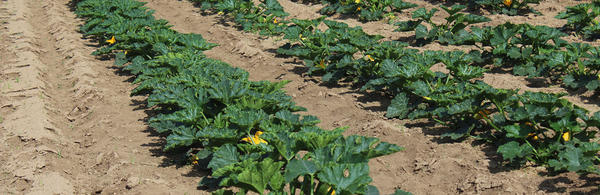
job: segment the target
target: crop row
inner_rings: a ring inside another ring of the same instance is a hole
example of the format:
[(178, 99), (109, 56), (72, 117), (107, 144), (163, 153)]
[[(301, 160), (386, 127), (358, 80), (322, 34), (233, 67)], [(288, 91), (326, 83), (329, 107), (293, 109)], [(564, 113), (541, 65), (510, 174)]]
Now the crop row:
[[(424, 7), (413, 12), (413, 20), (406, 21), (397, 23), (398, 31), (415, 31), (415, 37), (420, 44), (436, 41), (441, 44), (460, 45), (473, 45), (480, 48), (471, 52), (477, 52), (480, 59), (476, 65), (483, 66), (491, 64), (495, 67), (510, 68), (515, 75), (522, 75), (532, 77), (544, 77), (549, 78), (554, 82), (561, 82), (564, 86), (574, 89), (586, 88), (587, 90), (594, 91), (600, 87), (600, 48), (584, 43), (570, 43), (561, 38), (568, 35), (558, 29), (542, 25), (536, 26), (528, 24), (513, 24), (509, 22), (496, 26), (479, 27), (470, 25), (477, 23), (490, 21), (486, 17), (462, 13), (466, 6), (457, 5), (450, 7), (440, 6), (449, 16), (445, 18), (446, 22), (438, 24), (430, 19), (438, 10), (434, 8), (428, 11)], [(561, 12), (558, 18), (569, 18), (569, 22), (565, 27), (571, 27), (590, 36), (595, 34), (581, 29), (594, 27), (592, 26), (584, 27), (583, 22), (574, 22), (576, 18), (585, 17), (580, 13), (575, 13), (574, 8), (569, 7), (566, 12)], [(584, 20), (589, 20), (589, 24), (599, 13), (591, 12)], [(421, 23), (427, 23), (428, 28)], [(600, 7), (595, 7), (594, 10), (600, 9)]]
[[(394, 12), (399, 12), (406, 9), (417, 7), (416, 4), (405, 2), (402, 0), (307, 0), (302, 2), (321, 3), (325, 6), (318, 11), (322, 14), (329, 15), (337, 14), (352, 15), (356, 15), (360, 21), (364, 22), (381, 20), (385, 18), (392, 20), (396, 17)], [(540, 0), (472, 0), (470, 1), (460, 1), (461, 5), (470, 9), (478, 9), (482, 8), (490, 11), (493, 13), (511, 15), (520, 15), (531, 12), (537, 14), (542, 14), (528, 6), (531, 4), (539, 4)]]
[[(131, 95), (147, 95), (147, 106), (158, 113), (148, 120), (149, 125), (158, 132), (167, 135), (165, 151), (188, 149), (190, 162), (199, 168), (210, 170), (210, 176), (203, 179), (199, 185), (216, 185), (220, 187), (214, 194), (233, 194), (233, 190), (226, 190), (221, 187), (238, 187), (238, 194), (244, 194), (248, 191), (273, 194), (378, 194), (378, 189), (371, 185), (368, 163), (369, 159), (398, 152), (402, 147), (380, 141), (376, 138), (353, 135), (346, 137), (342, 136), (343, 128), (325, 130), (316, 126), (319, 122), (316, 116), (294, 114), (305, 109), (296, 105), (281, 88), (288, 82), (248, 81), (248, 72), (217, 60), (208, 58), (202, 53), (217, 45), (207, 42), (198, 34), (182, 34), (171, 29), (167, 21), (154, 19), (153, 13), (140, 2), (132, 0), (108, 1), (102, 0), (85, 0), (78, 3), (75, 13), (86, 21), (80, 30), (86, 37), (97, 41), (101, 47), (92, 54), (107, 57), (115, 56), (115, 64), (135, 75), (136, 86)], [(398, 189), (395, 194), (409, 194)]]
[[(321, 18), (310, 20), (286, 19), (279, 16), (268, 15), (269, 10), (261, 10), (270, 7), (284, 11), (275, 0), (263, 0), (258, 7), (262, 14), (257, 18), (275, 18), (270, 23), (278, 27), (278, 31), (290, 43), (277, 50), (280, 54), (297, 57), (303, 60), (310, 74), (321, 75), (324, 82), (350, 81), (362, 86), (362, 90), (374, 90), (386, 92), (393, 98), (385, 116), (403, 118), (429, 118), (451, 130), (441, 136), (453, 139), (476, 138), (498, 146), (497, 152), (507, 161), (516, 165), (522, 165), (529, 161), (546, 166), (557, 172), (568, 171), (583, 173), (599, 173), (597, 153), (600, 149), (595, 135), (600, 125), (600, 112), (589, 115), (588, 111), (560, 98), (566, 94), (552, 94), (540, 92), (525, 92), (520, 94), (518, 90), (500, 89), (493, 88), (480, 80), (486, 69), (476, 65), (484, 60), (480, 52), (444, 51), (419, 51), (406, 48), (407, 44), (396, 41), (381, 41), (382, 36), (365, 34), (360, 27), (350, 27), (346, 24)], [(246, 7), (235, 7), (247, 1), (239, 0), (225, 0), (223, 1), (202, 1), (204, 6), (211, 4), (209, 10), (238, 18), (248, 14)], [(449, 70), (449, 74), (431, 71), (431, 66), (440, 62)], [(270, 29), (245, 29), (246, 24), (254, 22), (262, 23), (262, 20), (252, 21), (248, 20), (240, 25), (246, 30), (263, 32)], [(323, 24), (328, 27), (324, 30), (318, 28)], [(450, 11), (463, 9), (455, 6)], [(532, 34), (530, 38), (537, 38), (542, 35), (536, 36)], [(277, 31), (268, 31), (272, 34)]]

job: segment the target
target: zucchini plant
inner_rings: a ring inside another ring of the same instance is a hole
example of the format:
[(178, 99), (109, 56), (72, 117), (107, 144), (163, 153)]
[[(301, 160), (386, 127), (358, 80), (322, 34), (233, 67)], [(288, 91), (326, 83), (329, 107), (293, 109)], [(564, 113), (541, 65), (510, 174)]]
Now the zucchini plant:
[[(471, 14), (460, 13), (467, 8), (466, 6), (457, 4), (451, 7), (448, 7), (441, 5), (440, 6), (449, 16), (445, 18), (446, 22), (441, 24), (437, 24), (431, 20), (431, 19), (438, 9), (434, 8), (428, 11), (424, 8), (419, 8), (412, 13), (412, 18), (417, 20), (412, 20), (396, 23), (397, 28), (396, 31), (415, 31), (415, 38), (419, 40), (432, 41), (437, 41), (443, 44), (460, 45), (473, 44), (478, 41), (480, 41), (478, 35), (468, 31), (466, 29), (469, 25), (479, 23), (491, 21), (487, 17)], [(426, 22), (430, 27), (429, 29), (421, 23)]]
[(393, 12), (399, 12), (406, 9), (412, 8), (417, 6), (416, 4), (405, 2), (402, 0), (323, 0), (322, 3), (326, 5), (319, 11), (321, 14), (332, 15), (336, 13), (343, 14), (353, 14), (358, 15), (358, 19), (364, 22), (381, 20), (387, 16), (388, 17), (395, 15)]
[(511, 16), (518, 15), (522, 15), (529, 12), (542, 15), (541, 13), (534, 9), (529, 6), (529, 4), (539, 4), (540, 0), (475, 0), (475, 4), (486, 9), (490, 10), (495, 13), (505, 14)]
[(555, 17), (559, 19), (566, 19), (567, 23), (563, 27), (563, 29), (572, 31), (588, 39), (593, 39), (597, 38), (600, 34), (600, 26), (596, 18), (600, 15), (600, 1), (595, 0), (589, 3), (583, 3), (573, 6), (566, 7), (566, 10), (561, 12)]
[[(82, 33), (99, 42), (99, 49), (92, 54), (115, 58), (115, 65), (135, 75), (134, 83), (140, 84), (132, 91), (132, 95), (147, 95), (147, 107), (157, 112), (148, 119), (149, 126), (166, 137), (165, 151), (188, 149), (189, 162), (198, 168), (209, 170), (210, 176), (201, 181), (200, 186), (212, 183), (221, 187), (212, 194), (241, 194), (251, 191), (260, 194), (325, 194), (379, 194), (378, 189), (371, 185), (368, 163), (369, 159), (398, 152), (404, 148), (374, 138), (354, 135), (347, 136), (341, 135), (345, 128), (325, 130), (316, 126), (320, 121), (316, 116), (296, 114), (307, 109), (296, 105), (282, 89), (287, 82), (248, 81), (248, 72), (217, 60), (207, 58), (202, 52), (215, 46), (196, 34), (182, 34), (172, 30), (166, 21), (153, 19), (151, 10), (134, 0), (110, 1), (98, 0), (84, 0), (77, 4), (76, 14), (87, 22), (81, 29)], [(398, 189), (395, 194), (408, 194)]]

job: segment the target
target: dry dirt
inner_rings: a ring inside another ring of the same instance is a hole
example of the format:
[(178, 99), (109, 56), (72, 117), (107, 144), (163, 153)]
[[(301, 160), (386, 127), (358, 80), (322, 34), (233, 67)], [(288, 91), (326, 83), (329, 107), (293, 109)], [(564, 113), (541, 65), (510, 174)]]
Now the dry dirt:
[[(96, 48), (76, 31), (82, 22), (72, 14), (69, 0), (1, 0), (0, 6), (0, 78), (0, 194), (209, 194), (195, 187), (204, 174), (179, 161), (182, 154), (166, 154), (161, 151), (163, 139), (154, 134), (145, 124), (144, 97), (129, 97), (131, 77), (112, 66), (112, 62), (97, 59), (89, 54)], [(384, 96), (359, 92), (351, 87), (321, 85), (319, 79), (307, 76), (298, 60), (275, 55), (274, 50), (285, 42), (277, 38), (268, 38), (242, 32), (214, 15), (204, 15), (189, 2), (170, 0), (147, 0), (149, 7), (156, 10), (156, 17), (170, 21), (179, 32), (201, 34), (209, 41), (221, 45), (205, 53), (209, 56), (248, 70), (252, 80), (292, 80), (285, 88), (298, 104), (309, 109), (307, 114), (316, 115), (322, 120), (321, 126), (325, 128), (349, 126), (347, 133), (371, 136), (406, 147), (405, 151), (373, 160), (370, 164), (374, 184), (386, 195), (398, 188), (417, 194), (598, 194), (599, 177), (595, 176), (586, 177), (571, 173), (549, 176), (543, 167), (528, 167), (517, 170), (504, 166), (492, 147), (469, 142), (451, 143), (439, 139), (439, 134), (444, 131), (425, 120), (416, 121), (387, 119), (383, 116), (390, 99)], [(548, 0), (534, 7), (545, 14), (512, 17), (488, 14), (493, 20), (489, 25), (510, 21), (549, 25), (556, 27), (563, 25), (562, 21), (552, 18), (565, 6), (579, 3), (565, 0)], [(559, 86), (533, 84), (523, 77), (495, 73), (486, 75), (484, 81), (497, 87), (550, 92), (567, 92)], [(384, 22), (363, 23), (340, 16), (334, 16), (329, 18), (361, 26), (369, 33), (383, 34), (389, 40), (411, 40), (411, 34), (392, 32), (394, 27)], [(293, 18), (315, 18), (320, 5), (307, 5), (285, 0), (279, 0)], [(592, 111), (600, 110), (598, 98), (589, 93), (571, 92), (568, 99)], [(419, 49), (462, 49), (457, 47), (430, 44)], [(425, 7), (431, 8), (445, 2), (411, 1)], [(406, 20), (408, 13), (398, 13), (398, 19)], [(567, 40), (581, 41), (574, 35)], [(442, 15), (437, 15), (434, 20), (441, 20)]]

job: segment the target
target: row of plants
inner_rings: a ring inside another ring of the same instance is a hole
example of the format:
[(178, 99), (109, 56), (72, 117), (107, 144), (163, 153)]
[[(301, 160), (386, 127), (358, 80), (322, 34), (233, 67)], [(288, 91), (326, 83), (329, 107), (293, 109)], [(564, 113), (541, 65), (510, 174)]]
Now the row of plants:
[[(431, 19), (438, 9), (427, 10), (423, 7), (416, 10), (412, 13), (413, 20), (405, 21), (396, 23), (398, 31), (415, 31), (415, 37), (420, 45), (435, 41), (442, 44), (459, 45), (473, 45), (479, 47), (481, 61), (476, 65), (484, 67), (491, 64), (493, 67), (510, 68), (515, 75), (550, 78), (553, 83), (559, 83), (570, 89), (586, 89), (593, 92), (600, 87), (600, 61), (596, 60), (599, 55), (597, 47), (593, 47), (588, 44), (569, 43), (561, 38), (567, 35), (557, 29), (546, 26), (535, 26), (528, 24), (515, 24), (507, 23), (496, 26), (477, 27), (471, 25), (491, 21), (487, 17), (464, 13), (468, 7), (458, 4), (451, 7), (440, 6), (448, 15), (443, 23), (436, 23)], [(284, 31), (291, 22), (285, 19), (289, 14), (284, 11), (282, 6), (275, 0), (265, 0), (256, 5), (251, 1), (229, 0), (190, 0), (200, 5), (202, 10), (228, 16), (245, 31), (258, 33), (265, 36), (270, 36), (286, 34)]]
[[(319, 122), (318, 117), (294, 113), (307, 110), (297, 105), (281, 88), (288, 82), (248, 81), (248, 72), (223, 62), (206, 57), (202, 52), (217, 46), (208, 42), (198, 34), (185, 34), (173, 31), (165, 20), (158, 20), (153, 17), (154, 11), (144, 7), (144, 3), (132, 0), (108, 1), (102, 0), (84, 0), (77, 3), (75, 13), (86, 21), (80, 30), (85, 36), (98, 42), (101, 47), (92, 54), (104, 57), (115, 57), (115, 64), (134, 75), (137, 86), (131, 95), (147, 95), (147, 107), (157, 113), (148, 119), (149, 126), (166, 136), (165, 152), (188, 149), (189, 161), (198, 168), (209, 170), (210, 175), (202, 180), (201, 185), (217, 184), (220, 188), (212, 194), (245, 194), (249, 191), (265, 194), (380, 194), (371, 183), (368, 164), (369, 159), (394, 153), (403, 149), (399, 146), (383, 142), (376, 138), (354, 135), (343, 137), (344, 128), (325, 130), (316, 126)], [(410, 194), (398, 189), (394, 194)], [(236, 193), (229, 187), (237, 187)]]
[(600, 0), (594, 0), (589, 3), (582, 3), (575, 6), (568, 6), (565, 11), (561, 12), (555, 17), (559, 19), (566, 19), (567, 23), (563, 27), (564, 30), (572, 31), (580, 35), (587, 39), (597, 39), (600, 35), (600, 26), (596, 18), (600, 15)]
[[(290, 42), (277, 50), (280, 54), (297, 57), (303, 60), (309, 74), (322, 76), (324, 82), (349, 81), (362, 86), (362, 90), (374, 90), (386, 92), (393, 98), (385, 116), (403, 118), (429, 118), (451, 130), (441, 136), (453, 139), (475, 138), (498, 146), (497, 152), (508, 162), (518, 165), (523, 165), (528, 161), (548, 167), (557, 172), (570, 171), (581, 173), (600, 173), (597, 153), (600, 149), (595, 135), (600, 125), (600, 112), (590, 115), (587, 110), (579, 107), (562, 98), (565, 94), (554, 94), (539, 92), (525, 92), (520, 94), (518, 90), (498, 89), (489, 86), (480, 80), (486, 70), (478, 65), (486, 60), (485, 55), (477, 51), (467, 53), (459, 51), (420, 51), (407, 48), (407, 44), (396, 41), (381, 41), (382, 36), (366, 34), (360, 27), (350, 27), (346, 24), (321, 18), (306, 20), (290, 19), (282, 37)], [(513, 52), (527, 52), (527, 48), (516, 51), (507, 45), (512, 43), (501, 38), (509, 37), (506, 31), (500, 31), (492, 41), (497, 45), (503, 44), (508, 56), (517, 56)], [(527, 38), (519, 37), (520, 43), (552, 36), (553, 32), (533, 34), (522, 32)], [(431, 67), (439, 63), (443, 63), (450, 73), (432, 72)], [(462, 24), (469, 23), (471, 16), (452, 14), (461, 19), (447, 20)], [(452, 12), (463, 8), (455, 6), (445, 10)], [(448, 31), (453, 27), (443, 26), (437, 28)], [(509, 28), (508, 24), (493, 30)], [(499, 64), (510, 63), (501, 60)], [(323, 23), (327, 28), (319, 28)], [(499, 54), (501, 48), (494, 52)]]
[[(340, 14), (349, 15), (357, 15), (358, 19), (363, 22), (376, 21), (386, 18), (394, 21), (396, 12), (400, 12), (407, 9), (417, 7), (417, 5), (412, 3), (406, 2), (402, 0), (319, 0), (310, 0), (302, 2), (319, 3), (324, 4), (324, 7), (319, 10), (320, 13), (326, 15)], [(528, 13), (542, 14), (530, 7), (529, 4), (539, 4), (540, 0), (473, 0), (471, 1), (460, 1), (458, 5), (467, 7), (471, 10), (484, 9), (489, 11), (494, 14), (504, 14), (512, 16), (517, 15), (522, 15)]]
[[(491, 20), (486, 17), (463, 13), (466, 7), (462, 5), (457, 5), (450, 7), (440, 6), (449, 16), (445, 18), (446, 23), (437, 24), (430, 19), (438, 9), (428, 10), (421, 8), (413, 12), (413, 20), (397, 22), (397, 31), (415, 31), (415, 37), (420, 44), (436, 41), (441, 44), (460, 45), (473, 45), (479, 48), (473, 52), (478, 52), (482, 60), (476, 65), (483, 66), (491, 64), (495, 67), (507, 68), (512, 69), (513, 74), (532, 77), (543, 77), (548, 78), (555, 83), (560, 83), (570, 89), (580, 89), (584, 88), (590, 91), (594, 91), (600, 87), (600, 67), (599, 54), (600, 48), (584, 43), (569, 43), (562, 38), (568, 35), (558, 29), (542, 25), (536, 26), (528, 24), (513, 24), (509, 22), (496, 26), (477, 27), (471, 25)], [(429, 28), (421, 23), (427, 23)]]

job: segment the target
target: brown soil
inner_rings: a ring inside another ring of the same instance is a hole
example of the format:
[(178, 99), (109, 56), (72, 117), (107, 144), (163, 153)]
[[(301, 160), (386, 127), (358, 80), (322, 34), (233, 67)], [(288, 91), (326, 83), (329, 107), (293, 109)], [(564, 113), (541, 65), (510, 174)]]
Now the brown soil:
[[(144, 97), (128, 97), (133, 86), (128, 82), (132, 78), (112, 66), (112, 61), (97, 60), (89, 54), (95, 49), (94, 44), (83, 39), (77, 30), (81, 23), (70, 10), (69, 0), (6, 0), (0, 2), (0, 40), (4, 42), (0, 47), (0, 99), (0, 194), (209, 194), (195, 187), (204, 174), (180, 161), (182, 153), (166, 154), (161, 151), (163, 140), (145, 125)], [(221, 45), (205, 53), (210, 57), (219, 59), (249, 71), (252, 80), (292, 80), (285, 88), (298, 104), (309, 109), (306, 114), (317, 115), (322, 121), (321, 126), (325, 128), (349, 126), (347, 133), (371, 136), (406, 147), (405, 151), (373, 160), (370, 164), (374, 184), (384, 194), (389, 194), (398, 188), (417, 194), (508, 194), (597, 193), (600, 182), (597, 176), (586, 177), (571, 173), (548, 176), (544, 167), (527, 167), (515, 170), (503, 165), (493, 147), (472, 142), (450, 143), (439, 139), (439, 134), (444, 130), (423, 119), (418, 121), (387, 119), (383, 116), (390, 99), (379, 94), (359, 92), (349, 86), (327, 86), (320, 84), (319, 78), (307, 77), (299, 60), (277, 56), (273, 51), (286, 42), (276, 38), (267, 38), (240, 31), (229, 23), (224, 23), (216, 16), (204, 16), (188, 1), (158, 0), (147, 0), (149, 7), (156, 10), (156, 17), (169, 20), (179, 32), (201, 34), (209, 41)], [(565, 7), (579, 2), (559, 0), (548, 0), (534, 7), (545, 14), (512, 17), (497, 15), (487, 15), (494, 20), (489, 25), (512, 21), (561, 27), (563, 21), (552, 18)], [(549, 92), (567, 92), (562, 88), (503, 73), (490, 73), (485, 76), (484, 81), (496, 87)], [(384, 22), (363, 23), (340, 16), (334, 16), (329, 18), (361, 26), (369, 33), (383, 34), (388, 39), (410, 40), (411, 33), (392, 32), (394, 27)], [(305, 5), (287, 0), (279, 1), (294, 18), (315, 18), (320, 5)], [(572, 92), (568, 99), (592, 111), (600, 110), (598, 99), (591, 94)], [(431, 44), (419, 49), (437, 49), (450, 50), (463, 48)], [(410, 0), (430, 9), (438, 4)], [(398, 14), (399, 20), (407, 20), (407, 12)], [(576, 36), (570, 36), (568, 40), (581, 41)], [(443, 16), (436, 16), (435, 20), (441, 20)]]

